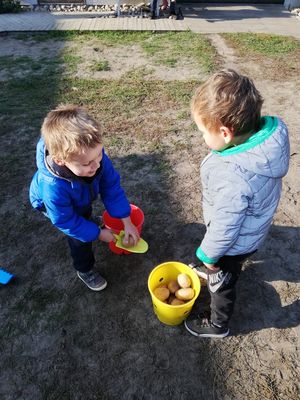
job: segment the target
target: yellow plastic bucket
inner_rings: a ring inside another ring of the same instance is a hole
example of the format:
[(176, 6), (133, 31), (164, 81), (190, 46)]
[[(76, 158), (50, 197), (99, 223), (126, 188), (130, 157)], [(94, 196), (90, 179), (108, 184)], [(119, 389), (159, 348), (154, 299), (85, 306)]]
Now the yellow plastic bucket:
[[(170, 261), (159, 265), (153, 269), (148, 278), (148, 288), (151, 295), (154, 311), (159, 320), (163, 323), (169, 325), (180, 325), (187, 317), (191, 311), (194, 303), (200, 292), (201, 285), (199, 278), (193, 270), (186, 265), (180, 262)], [(195, 292), (194, 298), (182, 305), (178, 305), (176, 306), (167, 304), (158, 299), (153, 293), (154, 289), (163, 284), (168, 284), (170, 280), (176, 280), (179, 273), (186, 273), (190, 277), (192, 282), (191, 286)]]

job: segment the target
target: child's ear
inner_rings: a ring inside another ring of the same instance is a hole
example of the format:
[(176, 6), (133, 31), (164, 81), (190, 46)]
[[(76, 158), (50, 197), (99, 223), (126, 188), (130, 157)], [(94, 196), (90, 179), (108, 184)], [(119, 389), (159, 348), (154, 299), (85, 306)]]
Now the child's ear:
[(232, 141), (234, 137), (233, 132), (230, 128), (223, 126), (222, 126), (218, 129), (220, 129), (220, 132), (223, 137), (225, 143), (228, 144)]
[(53, 161), (58, 165), (60, 166), (64, 166), (65, 164), (66, 163), (62, 160), (55, 157), (53, 157)]

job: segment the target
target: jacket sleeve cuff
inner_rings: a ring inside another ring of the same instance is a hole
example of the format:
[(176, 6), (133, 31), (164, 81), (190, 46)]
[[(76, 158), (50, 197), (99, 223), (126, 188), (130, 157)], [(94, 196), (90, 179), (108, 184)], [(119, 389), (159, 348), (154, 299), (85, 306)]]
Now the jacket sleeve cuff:
[(201, 248), (202, 247), (199, 247), (196, 252), (196, 255), (199, 260), (203, 262), (205, 262), (209, 264), (216, 264), (218, 261), (218, 259), (213, 258), (209, 258), (203, 251)]
[(99, 240), (99, 237), (101, 230), (100, 226), (97, 225), (93, 223), (93, 225), (95, 225), (92, 230), (86, 231), (83, 236), (79, 235), (76, 235), (72, 236), (79, 240), (85, 242), (91, 242)]

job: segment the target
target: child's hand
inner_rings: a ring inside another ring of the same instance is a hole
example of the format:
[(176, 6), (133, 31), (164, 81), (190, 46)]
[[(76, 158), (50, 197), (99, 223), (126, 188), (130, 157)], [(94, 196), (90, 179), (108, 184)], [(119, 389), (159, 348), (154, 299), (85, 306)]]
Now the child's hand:
[(140, 238), (140, 236), (137, 229), (132, 223), (130, 219), (130, 217), (129, 217), (122, 219), (122, 220), (124, 224), (124, 236), (122, 240), (124, 246), (129, 247), (131, 247), (136, 246)]
[(204, 265), (209, 269), (215, 272), (219, 271), (220, 269), (217, 265), (213, 264), (211, 264), (203, 262)]
[(100, 231), (99, 240), (103, 241), (108, 243), (112, 241), (116, 241), (115, 237), (114, 237), (113, 233), (110, 229), (104, 228)]

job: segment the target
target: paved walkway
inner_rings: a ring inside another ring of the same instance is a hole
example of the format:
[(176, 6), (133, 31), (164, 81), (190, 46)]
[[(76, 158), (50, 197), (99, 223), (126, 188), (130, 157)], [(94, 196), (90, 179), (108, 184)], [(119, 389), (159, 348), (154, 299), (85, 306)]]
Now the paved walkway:
[(292, 36), (300, 39), (300, 20), (281, 5), (212, 4), (194, 4), (182, 4), (184, 19), (178, 21), (165, 18), (154, 20), (130, 17), (108, 18), (99, 17), (98, 13), (69, 13), (27, 12), (16, 14), (0, 14), (0, 32), (40, 31), (59, 30), (77, 30), (81, 31), (88, 30), (98, 31), (111, 30), (140, 31), (181, 31), (188, 30), (201, 33), (236, 32), (251, 32), (275, 34)]

